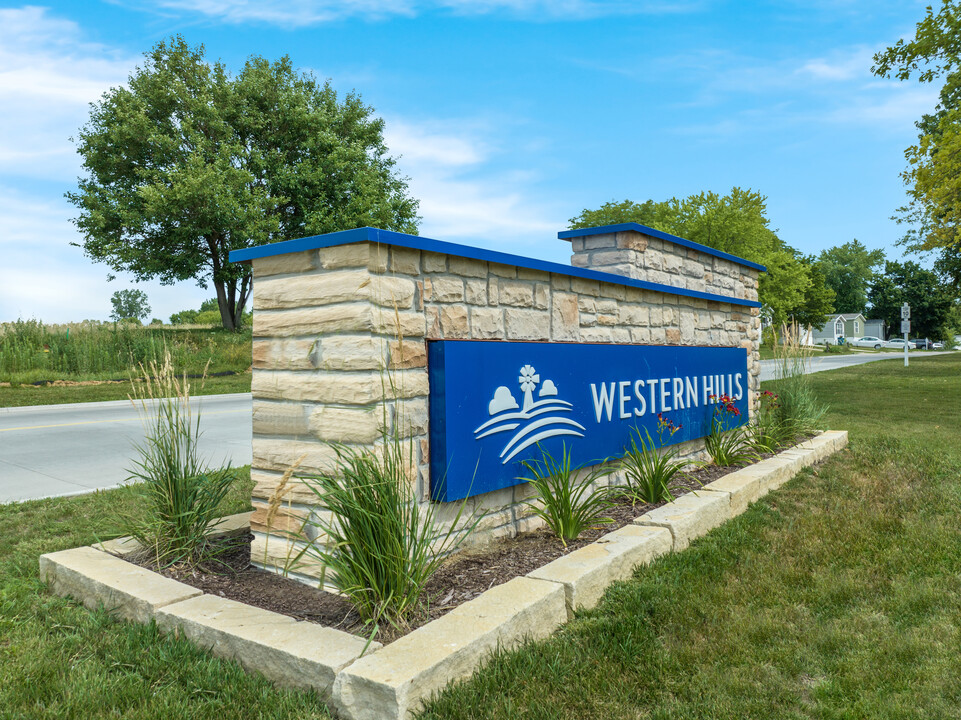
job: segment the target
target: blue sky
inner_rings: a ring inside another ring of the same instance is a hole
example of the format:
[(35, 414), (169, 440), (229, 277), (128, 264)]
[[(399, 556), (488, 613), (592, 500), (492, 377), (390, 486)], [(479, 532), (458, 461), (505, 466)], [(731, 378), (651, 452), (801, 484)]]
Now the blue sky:
[(570, 246), (556, 238), (571, 216), (609, 200), (662, 200), (708, 190), (724, 194), (734, 186), (759, 190), (768, 197), (768, 217), (784, 241), (808, 254), (856, 239), (897, 259), (901, 229), (889, 218), (905, 198), (899, 174), (904, 168), (903, 150), (917, 139), (914, 121), (937, 103), (937, 87), (881, 80), (871, 75), (872, 54), (911, 34), (926, 5), (912, 0), (729, 2), (706, 0), (560, 0), (400, 0), (89, 0), (36, 5), (0, 4), (0, 321), (31, 317), (53, 322), (108, 318), (113, 291), (135, 286), (147, 291), (155, 316), (163, 318), (213, 295), (189, 282), (167, 287), (154, 283), (135, 284), (124, 274), (107, 284), (108, 267), (91, 263), (72, 243), (81, 240), (70, 221), (76, 212), (63, 198), (82, 170), (70, 138), (87, 119), (90, 102), (125, 79), (153, 44), (178, 32), (236, 72), (249, 55), (290, 56), (295, 66), (329, 80), (339, 92), (357, 91), (386, 121), (386, 141), (421, 205), (421, 235), (566, 263)]

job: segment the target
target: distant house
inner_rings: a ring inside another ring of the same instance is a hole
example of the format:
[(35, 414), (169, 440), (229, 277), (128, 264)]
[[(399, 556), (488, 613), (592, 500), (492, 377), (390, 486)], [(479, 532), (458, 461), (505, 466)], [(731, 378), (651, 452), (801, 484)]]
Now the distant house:
[(886, 322), (882, 319), (867, 319), (865, 323), (863, 336), (872, 336), (884, 339), (886, 338)]
[(817, 344), (837, 344), (839, 338), (849, 338), (860, 337), (871, 334), (866, 331), (867, 320), (860, 312), (855, 314), (839, 314), (829, 315), (825, 324), (820, 328), (815, 328), (813, 332), (813, 341)]

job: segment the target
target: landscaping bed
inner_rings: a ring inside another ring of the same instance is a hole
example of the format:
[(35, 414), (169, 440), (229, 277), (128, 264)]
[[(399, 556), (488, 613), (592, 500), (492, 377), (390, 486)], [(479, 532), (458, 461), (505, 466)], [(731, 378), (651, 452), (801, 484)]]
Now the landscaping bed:
[[(477, 597), (491, 588), (522, 576), (595, 541), (606, 534), (630, 524), (637, 518), (667, 503), (649, 504), (619, 500), (606, 514), (612, 519), (611, 523), (593, 527), (565, 545), (547, 529), (543, 528), (511, 538), (503, 538), (482, 547), (462, 550), (441, 566), (427, 584), (428, 607), (403, 628), (382, 626), (375, 638), (381, 642), (390, 642), (431, 621), (443, 616), (456, 607)], [(368, 635), (358, 614), (345, 598), (251, 565), (250, 543), (253, 536), (248, 533), (241, 537), (221, 538), (224, 547), (212, 560), (198, 566), (182, 565), (160, 568), (133, 554), (124, 558), (205, 592), (294, 618), (364, 635)], [(682, 474), (674, 490), (675, 498), (693, 492), (741, 467), (708, 465)]]

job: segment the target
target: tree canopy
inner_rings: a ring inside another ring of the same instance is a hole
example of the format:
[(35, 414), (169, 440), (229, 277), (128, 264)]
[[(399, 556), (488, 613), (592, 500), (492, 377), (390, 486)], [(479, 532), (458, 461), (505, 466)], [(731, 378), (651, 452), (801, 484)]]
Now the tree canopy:
[(953, 303), (952, 295), (940, 282), (936, 274), (912, 261), (901, 262), (886, 261), (883, 274), (878, 275), (872, 283), (869, 294), (873, 316), (882, 318), (893, 328), (899, 327), (901, 307), (905, 302), (911, 306), (911, 334), (918, 337), (943, 338)]
[(229, 263), (228, 252), (234, 249), (368, 225), (410, 233), (417, 232), (417, 201), (409, 196), (405, 179), (399, 176), (383, 140), (383, 121), (353, 93), (340, 100), (330, 86), (294, 69), (286, 56), (275, 62), (252, 56), (234, 78), (220, 62), (207, 62), (203, 46), (191, 47), (179, 36), (158, 44), (129, 78), (128, 87), (112, 88), (92, 107), (89, 122), (79, 132), (77, 141), (86, 174), (67, 198), (80, 210), (75, 222), (84, 235), (82, 246), (88, 257), (141, 279), (158, 278), (166, 284), (193, 278), (203, 287), (213, 284), (224, 327), (237, 328), (250, 292), (250, 267)]
[(885, 262), (884, 252), (880, 249), (870, 250), (856, 238), (850, 242), (824, 250), (818, 256), (818, 265), (824, 275), (826, 284), (835, 292), (834, 310), (838, 313), (865, 313), (868, 301), (868, 290), (875, 276), (875, 270)]
[(910, 40), (900, 39), (891, 47), (875, 55), (873, 71), (876, 75), (907, 80), (914, 76), (921, 82), (928, 83), (943, 79), (938, 106), (916, 123), (920, 131), (918, 144), (910, 147), (904, 152), (909, 166), (901, 175), (908, 188), (909, 204), (899, 209), (898, 221), (911, 225), (903, 240), (911, 249), (926, 250), (954, 246), (960, 244), (959, 225), (961, 218), (961, 6), (951, 0), (944, 0), (937, 13), (929, 6), (924, 17), (917, 25), (914, 38)]
[(596, 210), (586, 209), (569, 221), (572, 229), (633, 222), (685, 238), (766, 266), (768, 271), (760, 277), (759, 298), (776, 324), (804, 319), (814, 325), (823, 325), (826, 314), (831, 312), (830, 300), (823, 287), (818, 288), (812, 273), (812, 263), (806, 261), (792, 248), (785, 244), (769, 226), (770, 222), (766, 215), (766, 197), (759, 192), (735, 187), (725, 197), (713, 192), (702, 192), (681, 200), (674, 198), (661, 202), (648, 200), (640, 204), (629, 200), (606, 203)]
[(111, 318), (116, 321), (134, 318), (140, 320), (144, 319), (150, 314), (151, 310), (146, 293), (138, 289), (125, 289), (114, 292), (111, 298), (112, 309)]

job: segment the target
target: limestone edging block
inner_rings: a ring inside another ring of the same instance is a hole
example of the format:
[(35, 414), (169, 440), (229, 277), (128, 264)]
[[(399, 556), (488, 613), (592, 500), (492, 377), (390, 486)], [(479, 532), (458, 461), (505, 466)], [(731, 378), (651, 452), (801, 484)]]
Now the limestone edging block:
[[(208, 535), (213, 538), (242, 533), (249, 530), (252, 511), (247, 511), (219, 518), (210, 524), (207, 531)], [(118, 556), (123, 556), (141, 549), (141, 543), (129, 536), (123, 536), (114, 539), (98, 542), (89, 547)]]
[(652, 526), (627, 525), (602, 537), (593, 543), (573, 551), (529, 573), (528, 577), (559, 583), (565, 587), (566, 598), (569, 614), (575, 610), (592, 608), (598, 603), (608, 586), (615, 581), (630, 578), (636, 567), (647, 564), (656, 557), (670, 552), (672, 548), (672, 535), (667, 528)]
[(40, 559), (40, 577), (49, 584), (55, 594), (63, 596), (69, 595), (79, 600), (88, 608), (95, 609), (101, 606), (123, 618), (138, 622), (148, 622), (159, 608), (203, 594), (200, 590), (160, 575), (92, 547), (81, 547), (43, 555)]
[(511, 648), (528, 639), (546, 638), (567, 619), (564, 585), (525, 577), (517, 577), (488, 591), (372, 654), (366, 655), (339, 673), (334, 684), (332, 701), (340, 715), (351, 720), (396, 720), (407, 717), (420, 706), (422, 701), (452, 681), (468, 677), (495, 648)]
[[(329, 694), (337, 672), (358, 658), (364, 650), (366, 640), (339, 630), (307, 622), (224, 598), (205, 594), (157, 610), (155, 617), (159, 628), (166, 632), (179, 632), (198, 645), (221, 657), (238, 661), (248, 670), (258, 672), (268, 679), (283, 685), (315, 690), (325, 696)], [(371, 642), (368, 653), (382, 646), (378, 643)]]
[(687, 548), (691, 541), (703, 535), (732, 517), (731, 503), (728, 493), (703, 490), (699, 490), (684, 495), (635, 519), (633, 524), (642, 525), (650, 525), (668, 528), (672, 534), (674, 552)]

